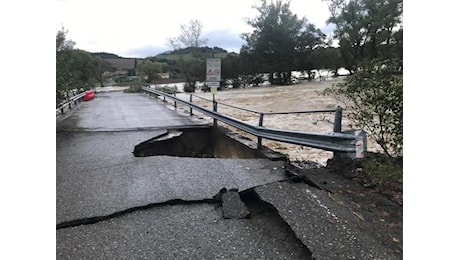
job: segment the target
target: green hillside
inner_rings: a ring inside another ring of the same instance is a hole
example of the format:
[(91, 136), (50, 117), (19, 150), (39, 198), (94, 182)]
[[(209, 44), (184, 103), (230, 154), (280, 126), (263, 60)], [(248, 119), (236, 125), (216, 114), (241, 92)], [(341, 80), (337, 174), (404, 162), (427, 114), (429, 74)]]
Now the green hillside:
[(217, 47), (212, 48), (207, 46), (205, 47), (190, 47), (178, 50), (165, 52), (157, 55), (153, 57), (154, 59), (159, 61), (164, 60), (172, 60), (177, 61), (181, 59), (181, 58), (185, 60), (186, 61), (190, 60), (192, 57), (193, 53), (197, 53), (205, 56), (206, 57), (224, 58), (228, 55), (227, 51), (221, 48)]

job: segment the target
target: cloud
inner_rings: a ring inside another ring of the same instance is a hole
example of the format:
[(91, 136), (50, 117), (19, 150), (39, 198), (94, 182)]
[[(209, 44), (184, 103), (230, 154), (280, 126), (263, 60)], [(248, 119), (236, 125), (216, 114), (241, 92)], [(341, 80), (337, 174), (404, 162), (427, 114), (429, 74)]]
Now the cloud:
[(320, 29), (324, 34), (329, 35), (333, 34), (334, 31), (336, 27), (335, 24), (330, 24), (326, 25), (320, 28)]
[[(63, 26), (69, 31), (68, 38), (76, 42), (76, 47), (92, 52), (101, 51), (109, 52), (128, 57), (141, 57), (155, 55), (169, 49), (165, 42), (168, 37), (177, 37), (180, 33), (180, 25), (188, 23), (192, 19), (199, 19), (203, 25), (203, 36), (209, 39), (208, 44), (211, 47), (217, 46), (238, 53), (244, 42), (240, 37), (241, 33), (252, 31), (250, 26), (245, 22), (245, 18), (255, 18), (258, 14), (257, 10), (250, 8), (259, 1), (255, 0), (198, 0), (194, 1), (172, 0), (163, 1), (137, 0), (130, 2), (103, 0), (56, 0), (56, 28), (59, 29)], [(329, 16), (327, 5), (323, 0), (291, 0), (291, 10), (300, 17), (305, 16), (318, 27), (325, 27), (325, 21)]]
[(222, 29), (220, 30), (216, 30), (210, 31), (204, 34), (203, 37), (208, 39), (207, 45), (211, 47), (219, 47), (224, 49), (230, 52), (235, 52), (239, 53), (241, 46), (246, 42), (240, 37), (240, 33), (235, 32), (229, 29)]
[(169, 50), (169, 48), (165, 46), (161, 45), (147, 45), (142, 47), (134, 48), (129, 48), (125, 50), (122, 50), (117, 54), (123, 57), (136, 58), (145, 58), (150, 56), (152, 57)]

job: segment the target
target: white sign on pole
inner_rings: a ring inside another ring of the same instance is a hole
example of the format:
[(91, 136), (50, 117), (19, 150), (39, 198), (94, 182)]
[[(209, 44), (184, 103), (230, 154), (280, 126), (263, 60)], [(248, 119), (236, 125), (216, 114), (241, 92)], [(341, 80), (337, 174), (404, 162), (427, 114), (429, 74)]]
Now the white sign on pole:
[(206, 64), (206, 81), (211, 82), (220, 82), (221, 80), (221, 59), (217, 58), (208, 58)]
[(216, 94), (217, 92), (218, 87), (220, 83), (218, 82), (208, 82), (208, 86), (211, 90), (212, 95), (213, 94)]

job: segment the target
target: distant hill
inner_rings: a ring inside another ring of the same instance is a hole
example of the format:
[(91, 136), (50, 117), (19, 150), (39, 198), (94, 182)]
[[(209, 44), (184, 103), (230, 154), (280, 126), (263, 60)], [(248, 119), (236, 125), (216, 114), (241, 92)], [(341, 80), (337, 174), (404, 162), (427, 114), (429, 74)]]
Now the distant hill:
[[(180, 67), (178, 63), (181, 58), (185, 60), (191, 60), (193, 53), (197, 52), (208, 58), (214, 57), (215, 58), (223, 58), (227, 57), (228, 53), (226, 50), (219, 47), (210, 47), (207, 46), (203, 47), (190, 47), (173, 51), (169, 51), (150, 57), (144, 58), (150, 60), (153, 62), (159, 62), (163, 64), (165, 72), (167, 71), (175, 73), (180, 73)], [(125, 58), (115, 54), (104, 52), (97, 52), (95, 53), (90, 53), (92, 57), (99, 57), (107, 63), (107, 69), (112, 72), (113, 75), (118, 75), (127, 74), (128, 71), (136, 69), (137, 65), (145, 59), (133, 58)]]
[(102, 58), (106, 61), (112, 66), (116, 68), (118, 71), (134, 69), (139, 61), (139, 59), (131, 58)]
[(188, 47), (186, 48), (173, 51), (168, 51), (157, 55), (153, 57), (151, 57), (157, 60), (179, 60), (182, 55), (182, 58), (186, 60), (191, 58), (192, 54), (195, 52), (202, 54), (207, 57), (223, 58), (227, 56), (228, 52), (222, 48), (216, 47), (211, 48), (211, 47), (206, 46), (204, 47)]
[(99, 57), (101, 58), (108, 63), (110, 67), (110, 71), (116, 71), (122, 73), (126, 73), (126, 71), (131, 70), (136, 68), (138, 62), (142, 61), (144, 59), (130, 58), (125, 58), (115, 54), (103, 52), (98, 52), (96, 53), (90, 53), (92, 57)]
[(114, 59), (123, 58), (115, 54), (103, 52), (97, 52), (95, 53), (90, 53), (92, 57), (99, 57), (103, 59)]

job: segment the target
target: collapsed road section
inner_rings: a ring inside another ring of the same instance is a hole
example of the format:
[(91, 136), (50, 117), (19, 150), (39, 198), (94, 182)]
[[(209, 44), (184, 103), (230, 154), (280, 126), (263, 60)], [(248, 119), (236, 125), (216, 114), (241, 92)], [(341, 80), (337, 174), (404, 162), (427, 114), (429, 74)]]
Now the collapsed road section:
[[(57, 259), (218, 259), (256, 258), (304, 259), (310, 252), (279, 219), (273, 220), (273, 213), (254, 209), (255, 204), (237, 200), (242, 192), (250, 192), (253, 187), (286, 179), (283, 160), (274, 161), (256, 157), (241, 159), (234, 155), (222, 155), (216, 147), (230, 147), (231, 140), (219, 141), (226, 143), (216, 144), (210, 156), (178, 157), (173, 154), (138, 157), (133, 156), (133, 148), (162, 136), (169, 136), (169, 132), (191, 132), (186, 129), (173, 130), (100, 132), (94, 131), (58, 132), (57, 173), (57, 210), (56, 225)], [(273, 233), (274, 222), (285, 226)], [(190, 137), (190, 141), (204, 138)], [(270, 225), (264, 225), (271, 219)]]
[[(370, 257), (364, 259), (395, 259), (382, 248), (369, 247), (363, 239), (360, 243), (351, 243), (347, 233), (338, 232), (346, 223), (340, 219), (344, 216), (328, 205), (327, 201), (316, 194), (319, 190), (305, 183), (291, 184), (286, 173), (286, 158), (271, 152), (254, 150), (255, 145), (226, 134), (222, 136), (219, 129), (207, 129), (201, 124), (191, 127), (193, 123), (185, 118), (180, 118), (173, 124), (164, 116), (157, 125), (136, 118), (147, 112), (135, 110), (149, 108), (156, 103), (143, 96), (105, 93), (91, 103), (84, 103), (69, 117), (71, 121), (64, 121), (64, 126), (57, 124), (56, 163), (56, 259), (313, 259), (359, 259), (363, 256)], [(355, 237), (361, 239), (350, 224), (346, 230)], [(171, 112), (154, 106), (156, 113), (166, 115)], [(330, 223), (330, 216), (335, 216), (334, 223)], [(105, 111), (113, 113), (106, 118)]]
[[(275, 255), (281, 259), (333, 259), (393, 259), (390, 253), (344, 220), (342, 212), (333, 208), (318, 188), (309, 181), (292, 183), (286, 172), (287, 163), (281, 158), (277, 160), (264, 159), (262, 153), (254, 150), (251, 158), (248, 148), (238, 141), (231, 149), (232, 138), (225, 140), (228, 150), (245, 147), (247, 159), (225, 158), (212, 144), (223, 142), (210, 139), (203, 146), (204, 136), (219, 136), (205, 132), (203, 128), (192, 130), (187, 128), (156, 132), (155, 136), (135, 145), (134, 154), (143, 153), (141, 157), (131, 155), (130, 160), (125, 159), (127, 152), (114, 154), (106, 162), (95, 164), (82, 163), (93, 159), (80, 154), (81, 165), (86, 165), (75, 172), (67, 168), (66, 173), (76, 173), (60, 177), (58, 191), (57, 240), (59, 259), (89, 258), (106, 259), (129, 256), (135, 259), (186, 259), (190, 256), (207, 259), (224, 258), (271, 258)], [(65, 133), (77, 151), (88, 142), (94, 139), (103, 139), (107, 149), (114, 150), (120, 143), (115, 141), (135, 134), (131, 132), (114, 133)], [(173, 156), (178, 147), (187, 147), (179, 157)], [(202, 155), (196, 152), (197, 148), (208, 147)], [(122, 234), (119, 230), (131, 230), (129, 234)], [(192, 142), (188, 144), (183, 140), (184, 135)], [(176, 207), (186, 211), (177, 214)], [(155, 243), (143, 245), (146, 239)], [(168, 211), (175, 216), (164, 216)], [(189, 228), (188, 224), (201, 229)], [(135, 132), (143, 137), (147, 134)], [(156, 155), (151, 154), (159, 147)], [(164, 226), (171, 227), (164, 231)]]

